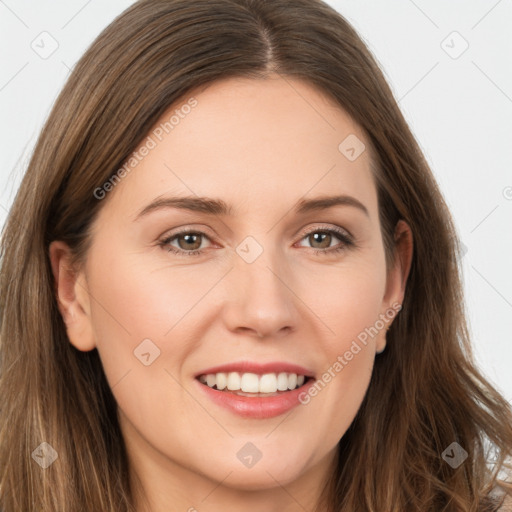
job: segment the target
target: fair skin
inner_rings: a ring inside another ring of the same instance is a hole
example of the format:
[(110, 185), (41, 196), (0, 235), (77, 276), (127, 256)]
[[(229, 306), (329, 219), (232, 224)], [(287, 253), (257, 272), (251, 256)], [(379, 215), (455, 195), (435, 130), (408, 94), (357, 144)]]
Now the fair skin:
[[(120, 410), (121, 427), (134, 473), (138, 474), (152, 512), (183, 511), (216, 512), (231, 510), (278, 512), (313, 510), (336, 454), (336, 445), (352, 422), (364, 398), (377, 354), (385, 348), (385, 328), (379, 330), (315, 397), (283, 414), (267, 418), (247, 418), (218, 405), (205, 394), (195, 376), (202, 369), (233, 362), (288, 362), (310, 369), (317, 380), (346, 352), (361, 333), (403, 300), (412, 256), (412, 237), (409, 227), (401, 220), (396, 231), (398, 257), (395, 266), (387, 271), (378, 214), (377, 194), (370, 168), (369, 142), (344, 111), (303, 81), (273, 77), (265, 80), (231, 79), (216, 82), (194, 93), (199, 104), (107, 195), (93, 227), (92, 242), (84, 268), (76, 274), (69, 271), (69, 248), (59, 240), (50, 245), (50, 257), (57, 285), (59, 306), (71, 344), (81, 351), (97, 349)], [(197, 196), (221, 199), (231, 207), (232, 214), (214, 215), (168, 207), (155, 210), (136, 220), (137, 214), (152, 201), (163, 196)], [(357, 199), (369, 212), (347, 204), (298, 214), (293, 210), (298, 200), (344, 194)], [(352, 162), (337, 147), (350, 134), (355, 134), (368, 148)], [(147, 338), (161, 351), (159, 357), (146, 367), (133, 352)], [(250, 235), (264, 251), (250, 264), (235, 249)], [(262, 456), (251, 468), (244, 465), (236, 454), (250, 441)], [(350, 233), (355, 243), (336, 253), (327, 249), (345, 245), (335, 234), (320, 236), (328, 228)], [(164, 247), (157, 243), (175, 233), (179, 227), (205, 234), (195, 240), (182, 235)], [(201, 247), (200, 255), (175, 254), (167, 249), (169, 245), (183, 253)], [(139, 498), (138, 511), (145, 511)]]

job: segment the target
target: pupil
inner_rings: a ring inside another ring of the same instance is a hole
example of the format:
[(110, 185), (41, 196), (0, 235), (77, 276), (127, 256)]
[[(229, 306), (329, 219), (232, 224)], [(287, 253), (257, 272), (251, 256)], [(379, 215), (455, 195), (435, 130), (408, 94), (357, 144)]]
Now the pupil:
[(192, 244), (197, 243), (197, 240), (194, 239), (196, 239), (198, 235), (193, 234), (189, 234), (187, 235), (183, 235), (183, 237), (188, 245)]
[[(316, 242), (323, 243), (321, 242), (326, 240), (325, 239), (323, 240), (320, 239), (323, 237), (329, 237), (330, 235), (326, 233), (314, 233), (313, 236)], [(323, 247), (322, 245), (322, 248), (325, 247), (325, 243)]]

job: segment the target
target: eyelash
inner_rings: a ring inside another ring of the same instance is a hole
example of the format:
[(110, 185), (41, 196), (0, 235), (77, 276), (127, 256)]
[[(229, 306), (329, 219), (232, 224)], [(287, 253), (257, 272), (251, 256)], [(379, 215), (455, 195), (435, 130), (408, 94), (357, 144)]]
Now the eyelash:
[[(344, 231), (332, 228), (316, 228), (303, 234), (302, 238), (299, 240), (302, 240), (312, 234), (319, 233), (333, 235), (341, 241), (341, 245), (325, 249), (321, 249), (309, 248), (317, 255), (329, 255), (336, 254), (356, 246), (353, 238)], [(208, 235), (202, 232), (184, 229), (160, 241), (158, 245), (170, 252), (182, 256), (200, 256), (205, 249), (199, 249), (191, 251), (185, 251), (174, 247), (169, 244), (180, 236), (185, 234), (202, 236), (209, 239)]]

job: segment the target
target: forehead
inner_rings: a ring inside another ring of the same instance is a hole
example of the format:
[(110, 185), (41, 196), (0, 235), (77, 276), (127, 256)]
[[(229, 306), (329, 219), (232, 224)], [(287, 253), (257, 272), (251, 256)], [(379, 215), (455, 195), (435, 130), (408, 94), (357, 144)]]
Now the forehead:
[(155, 124), (139, 148), (151, 147), (116, 188), (115, 195), (132, 208), (161, 195), (191, 195), (221, 197), (240, 214), (253, 210), (268, 211), (269, 205), (291, 205), (302, 197), (308, 198), (329, 193), (351, 194), (367, 205), (371, 216), (375, 216), (376, 194), (370, 169), (370, 148), (364, 132), (341, 107), (309, 83), (287, 77), (275, 76), (265, 79), (229, 78), (195, 89), (173, 105)]

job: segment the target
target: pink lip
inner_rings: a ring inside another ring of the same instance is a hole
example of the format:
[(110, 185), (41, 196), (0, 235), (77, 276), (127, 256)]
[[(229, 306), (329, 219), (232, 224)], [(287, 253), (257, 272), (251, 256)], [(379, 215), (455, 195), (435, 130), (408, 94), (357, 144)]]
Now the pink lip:
[[(300, 404), (299, 396), (306, 391), (315, 381), (313, 372), (301, 366), (284, 362), (255, 363), (248, 361), (242, 361), (208, 368), (201, 371), (194, 376), (201, 392), (218, 405), (242, 417), (257, 419), (264, 419), (278, 416), (285, 413)], [(231, 372), (263, 374), (270, 373), (279, 373), (283, 372), (306, 376), (311, 378), (302, 386), (294, 390), (287, 391), (277, 395), (265, 397), (257, 396), (240, 396), (230, 392), (217, 390), (209, 387), (198, 380), (198, 376), (223, 372), (227, 373)]]
[(298, 375), (303, 375), (307, 377), (314, 377), (314, 373), (311, 371), (301, 366), (284, 362), (271, 362), (262, 364), (248, 361), (241, 361), (208, 368), (199, 372), (195, 376), (196, 378), (202, 375), (212, 374), (224, 372), (254, 373), (260, 375), (268, 373), (279, 373), (283, 372), (290, 373), (294, 373)]
[(281, 415), (287, 412), (301, 403), (298, 397), (303, 393), (307, 393), (309, 387), (313, 385), (316, 380), (310, 379), (301, 387), (290, 391), (282, 392), (282, 394), (268, 397), (253, 397), (241, 396), (225, 391), (221, 391), (211, 388), (195, 379), (197, 385), (204, 394), (216, 404), (240, 416), (255, 419), (265, 419)]

